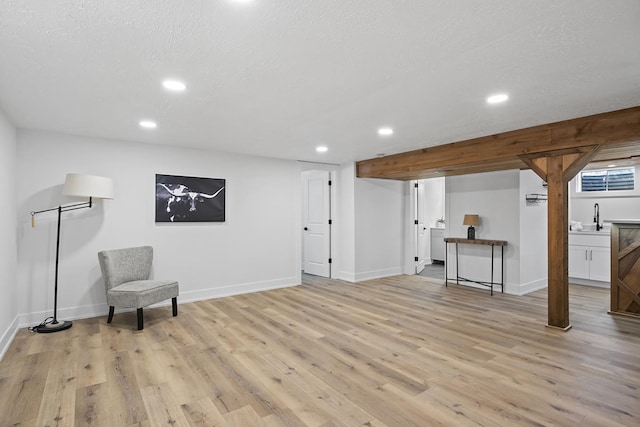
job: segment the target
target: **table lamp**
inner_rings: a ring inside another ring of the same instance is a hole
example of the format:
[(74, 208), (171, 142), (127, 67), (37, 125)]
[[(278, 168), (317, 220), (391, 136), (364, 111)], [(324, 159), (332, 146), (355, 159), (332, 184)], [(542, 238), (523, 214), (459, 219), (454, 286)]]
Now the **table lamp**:
[(467, 237), (470, 241), (475, 239), (475, 230), (474, 226), (480, 225), (479, 224), (479, 216), (476, 214), (465, 214), (464, 216), (463, 225), (468, 225), (468, 233)]

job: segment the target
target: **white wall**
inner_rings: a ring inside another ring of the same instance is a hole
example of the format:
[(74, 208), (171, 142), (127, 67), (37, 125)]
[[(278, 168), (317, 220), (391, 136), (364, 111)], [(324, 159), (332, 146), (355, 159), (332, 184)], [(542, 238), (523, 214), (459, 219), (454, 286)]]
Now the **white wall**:
[[(29, 212), (76, 200), (61, 197), (61, 186), (68, 172), (86, 173), (111, 177), (115, 180), (116, 199), (98, 201), (94, 209), (65, 213), (62, 224), (59, 302), (59, 318), (64, 319), (92, 316), (106, 312), (105, 296), (96, 254), (99, 250), (149, 244), (155, 247), (154, 271), (157, 278), (174, 278), (180, 281), (180, 298), (182, 302), (298, 284), (300, 280), (300, 210), (299, 169), (295, 162), (171, 147), (31, 131), (20, 131), (18, 135), (18, 210), (19, 234), (18, 281), (20, 322), (24, 324), (37, 322), (50, 315), (53, 305), (53, 269), (55, 253), (55, 214), (38, 215), (36, 229), (29, 227)], [(218, 178), (226, 178), (226, 223), (209, 223), (155, 224), (154, 219), (155, 173)]]
[(4, 354), (16, 332), (18, 321), (16, 281), (17, 252), (16, 231), (17, 224), (15, 204), (17, 197), (15, 189), (17, 188), (16, 172), (17, 152), (17, 137), (15, 127), (11, 124), (2, 111), (0, 111), (0, 179), (5, 189), (11, 189), (3, 195), (3, 209), (0, 209), (0, 259), (0, 360)]
[[(505, 240), (509, 243), (505, 248), (505, 293), (519, 293), (520, 277), (520, 237), (519, 170), (506, 171), (450, 177), (446, 177), (446, 194), (445, 198), (446, 210), (447, 234), (452, 237), (467, 237), (467, 226), (462, 225), (464, 214), (479, 214), (481, 223), (476, 229), (476, 238), (487, 239)], [(491, 250), (490, 246), (474, 245), (459, 245), (459, 264), (461, 276), (482, 281), (489, 281), (491, 272), (490, 261)], [(455, 277), (455, 245), (449, 245), (449, 262), (447, 268), (449, 277)], [(496, 246), (496, 273), (500, 268), (500, 249)], [(497, 272), (493, 280), (498, 282), (501, 276)]]
[(356, 179), (355, 184), (355, 281), (403, 274), (403, 260), (405, 256), (404, 245), (404, 220), (407, 214), (405, 210), (408, 205), (406, 198), (410, 192), (406, 191), (409, 182), (374, 179)]
[(609, 219), (640, 219), (640, 167), (635, 167), (635, 191), (627, 191), (603, 193), (576, 193), (576, 177), (570, 183), (569, 219), (573, 221), (580, 221), (586, 224), (593, 223), (594, 209), (594, 204), (599, 203), (600, 217), (601, 221)]
[(522, 170), (520, 174), (520, 193), (519, 197), (520, 213), (520, 277), (519, 290), (513, 293), (524, 294), (546, 287), (548, 280), (548, 270), (547, 255), (548, 251), (547, 238), (547, 221), (548, 217), (547, 202), (526, 203), (525, 194), (546, 194), (547, 190), (542, 184), (543, 180), (530, 170)]
[(356, 240), (355, 217), (355, 163), (341, 164), (338, 173), (338, 180), (340, 184), (337, 187), (337, 196), (339, 220), (333, 222), (339, 231), (336, 235), (336, 240), (338, 241), (340, 257), (338, 265), (333, 266), (337, 271), (336, 277), (339, 279), (352, 282), (356, 282), (356, 261), (355, 244)]

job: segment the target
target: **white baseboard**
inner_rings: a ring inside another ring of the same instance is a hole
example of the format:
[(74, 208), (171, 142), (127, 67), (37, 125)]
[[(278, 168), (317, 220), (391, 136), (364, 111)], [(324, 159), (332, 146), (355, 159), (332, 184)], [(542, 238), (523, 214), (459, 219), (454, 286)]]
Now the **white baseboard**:
[(356, 275), (353, 273), (348, 272), (340, 271), (337, 275), (336, 279), (352, 283), (356, 283)]
[(267, 281), (256, 282), (232, 285), (219, 288), (213, 288), (202, 290), (184, 292), (180, 293), (179, 302), (192, 302), (211, 299), (270, 290), (289, 287), (300, 285), (301, 281), (301, 277), (289, 277), (291, 278), (278, 279)]
[(570, 277), (569, 279), (569, 283), (574, 284), (582, 285), (586, 286), (590, 286), (609, 289), (610, 287), (610, 282), (598, 281), (583, 279), (574, 278)]
[(18, 330), (18, 316), (16, 316), (13, 321), (2, 335), (0, 338), (0, 361), (2, 360), (11, 343), (12, 343)]
[(352, 283), (362, 282), (363, 281), (387, 277), (405, 274), (399, 266), (398, 268), (393, 268), (381, 270), (371, 271), (358, 273), (346, 272), (342, 271), (338, 273), (336, 279)]
[(373, 271), (363, 272), (355, 274), (355, 282), (358, 282), (375, 279), (387, 277), (401, 275), (403, 274), (402, 268), (398, 267), (397, 268), (393, 268)]
[[(65, 320), (73, 320), (96, 317), (107, 314), (109, 308), (104, 304), (95, 304), (90, 305), (66, 308), (59, 308), (57, 311), (57, 317), (60, 321)], [(18, 315), (19, 328), (38, 325), (47, 318), (53, 315), (53, 309), (48, 310), (23, 314)]]
[[(300, 277), (292, 277), (265, 281), (231, 285), (219, 288), (212, 288), (193, 291), (181, 291), (178, 299), (179, 303), (185, 303), (256, 292), (288, 287), (295, 286), (300, 284)], [(57, 318), (63, 320), (75, 320), (103, 316), (108, 313), (108, 307), (106, 303), (98, 304), (67, 308), (58, 309)], [(37, 312), (19, 315), (18, 320), (19, 327), (34, 326), (38, 324), (48, 317), (52, 315), (51, 309), (47, 311)], [(149, 307), (158, 307), (170, 305), (171, 301), (167, 300)], [(117, 312), (132, 311), (129, 309), (117, 310)]]
[(528, 283), (519, 285), (517, 290), (514, 294), (522, 296), (547, 287), (547, 278), (542, 278), (544, 279), (539, 279)]

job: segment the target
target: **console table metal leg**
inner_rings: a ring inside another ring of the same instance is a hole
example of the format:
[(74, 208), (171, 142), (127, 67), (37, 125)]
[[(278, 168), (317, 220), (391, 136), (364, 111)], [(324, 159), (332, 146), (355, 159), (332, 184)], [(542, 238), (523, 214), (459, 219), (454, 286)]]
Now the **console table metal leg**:
[(445, 287), (448, 287), (448, 242), (445, 242), (445, 262), (444, 269), (445, 283)]
[(456, 253), (456, 284), (459, 285), (459, 277), (458, 260), (458, 243), (455, 243)]
[(494, 245), (491, 245), (491, 280), (490, 282), (491, 296), (493, 296), (494, 275)]
[(504, 293), (504, 246), (501, 246), (501, 289), (501, 293)]

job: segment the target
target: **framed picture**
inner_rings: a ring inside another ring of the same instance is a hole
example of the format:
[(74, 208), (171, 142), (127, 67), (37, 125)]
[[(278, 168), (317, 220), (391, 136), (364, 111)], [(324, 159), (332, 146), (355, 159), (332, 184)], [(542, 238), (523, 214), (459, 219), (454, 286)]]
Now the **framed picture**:
[(156, 174), (156, 201), (155, 222), (225, 222), (225, 179), (206, 178)]

